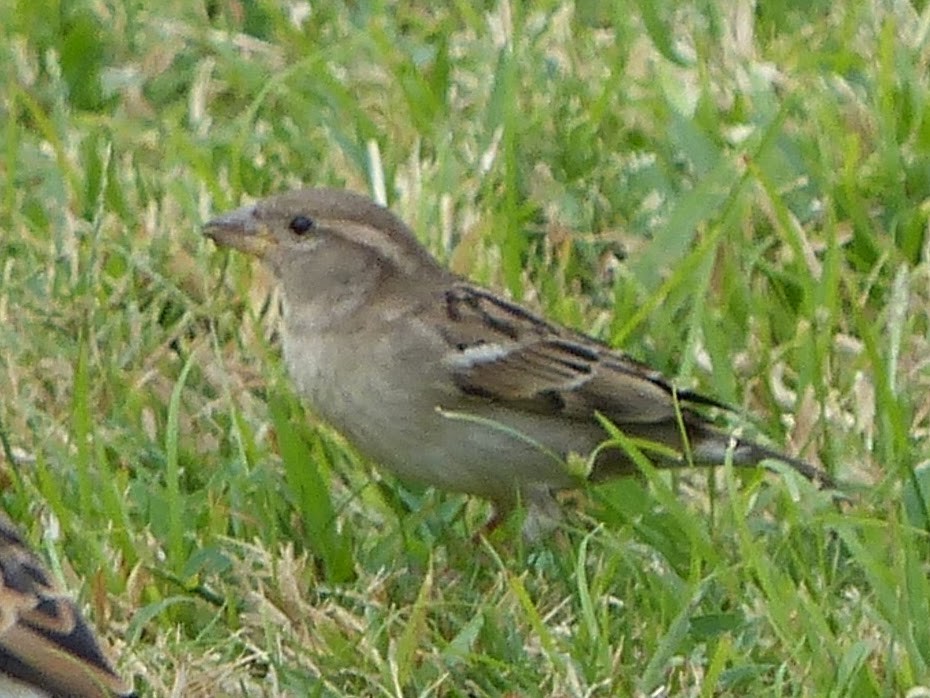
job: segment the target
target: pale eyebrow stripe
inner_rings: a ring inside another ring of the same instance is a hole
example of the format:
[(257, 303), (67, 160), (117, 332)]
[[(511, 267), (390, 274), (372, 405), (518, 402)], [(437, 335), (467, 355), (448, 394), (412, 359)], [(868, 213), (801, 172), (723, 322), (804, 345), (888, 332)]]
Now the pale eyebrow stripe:
[(332, 231), (348, 240), (361, 246), (375, 249), (382, 257), (390, 261), (399, 269), (404, 272), (413, 272), (420, 268), (423, 258), (424, 251), (416, 241), (398, 237), (393, 231), (387, 231), (379, 227), (352, 220), (341, 219), (318, 220), (320, 227)]

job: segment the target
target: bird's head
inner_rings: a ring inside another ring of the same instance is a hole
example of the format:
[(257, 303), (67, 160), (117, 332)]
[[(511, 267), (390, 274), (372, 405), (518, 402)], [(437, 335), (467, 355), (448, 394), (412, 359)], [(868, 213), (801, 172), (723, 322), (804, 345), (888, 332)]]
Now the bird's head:
[(269, 265), (286, 283), (295, 271), (302, 277), (319, 275), (339, 275), (341, 269), (350, 275), (379, 268), (401, 275), (415, 275), (438, 266), (403, 222), (386, 209), (365, 196), (342, 190), (309, 187), (273, 196), (218, 216), (206, 223), (203, 232), (220, 246), (229, 247), (254, 255)]

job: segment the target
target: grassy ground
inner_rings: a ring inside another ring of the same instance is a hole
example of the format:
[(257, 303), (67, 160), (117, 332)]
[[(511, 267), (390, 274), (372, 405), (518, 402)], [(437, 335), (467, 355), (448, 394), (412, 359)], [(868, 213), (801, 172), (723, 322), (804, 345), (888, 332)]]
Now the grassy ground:
[[(930, 479), (928, 474), (930, 285), (930, 10), (925, 2), (645, 2), (426, 3), (225, 2), (0, 2), (0, 438), (0, 500), (80, 600), (144, 696), (926, 696), (930, 690)], [(489, 512), (485, 504), (400, 483), (360, 461), (337, 435), (314, 423), (293, 395), (278, 357), (274, 287), (250, 259), (218, 252), (198, 231), (210, 213), (303, 183), (343, 186), (382, 195), (436, 254), (460, 271), (588, 332), (753, 415), (750, 429), (864, 487), (842, 508), (793, 474), (701, 472), (609, 484), (574, 498), (564, 531), (532, 549), (506, 533), (483, 545), (471, 541)]]

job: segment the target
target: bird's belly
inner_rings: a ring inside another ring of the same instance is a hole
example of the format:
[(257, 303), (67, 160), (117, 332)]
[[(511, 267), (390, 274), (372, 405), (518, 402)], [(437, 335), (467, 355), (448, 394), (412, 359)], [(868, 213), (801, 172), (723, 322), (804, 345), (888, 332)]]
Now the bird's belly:
[[(576, 442), (578, 447), (570, 450), (586, 455), (604, 435), (594, 427), (589, 438), (580, 438), (576, 424), (569, 434), (557, 434), (566, 426), (542, 418), (483, 410), (479, 413), (447, 410), (439, 399), (427, 410), (412, 410), (400, 404), (387, 421), (383, 410), (368, 415), (366, 420), (349, 422), (334, 415), (328, 418), (363, 454), (404, 478), (413, 479), (444, 489), (474, 494), (496, 500), (513, 498), (517, 490), (539, 483), (558, 488), (578, 485), (578, 479), (569, 472), (564, 463), (565, 454), (557, 445)], [(364, 411), (361, 407), (355, 414), (359, 415)]]
[[(305, 343), (301, 348), (298, 362), (285, 337), (285, 360), (299, 391), (318, 415), (341, 433), (366, 457), (402, 477), (449, 490), (468, 493), (500, 501), (514, 498), (515, 492), (537, 482), (555, 488), (576, 486), (579, 480), (565, 469), (564, 458), (571, 451), (586, 456), (604, 437), (604, 433), (594, 422), (589, 429), (556, 418), (504, 409), (480, 399), (466, 400), (438, 368), (427, 365), (409, 366), (409, 372), (388, 372), (365, 369), (379, 361), (378, 347), (365, 346), (366, 355), (352, 362), (326, 351), (312, 358)], [(356, 368), (331, 373), (338, 365)], [(411, 384), (420, 386), (414, 395), (408, 388)]]

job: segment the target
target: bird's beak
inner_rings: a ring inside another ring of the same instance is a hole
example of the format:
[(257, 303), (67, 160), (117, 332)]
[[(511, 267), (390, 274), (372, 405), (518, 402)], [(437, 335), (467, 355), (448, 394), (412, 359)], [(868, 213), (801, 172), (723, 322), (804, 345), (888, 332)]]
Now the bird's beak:
[(221, 247), (229, 247), (263, 258), (276, 242), (272, 232), (254, 215), (256, 207), (249, 205), (215, 217), (204, 225), (204, 234)]

